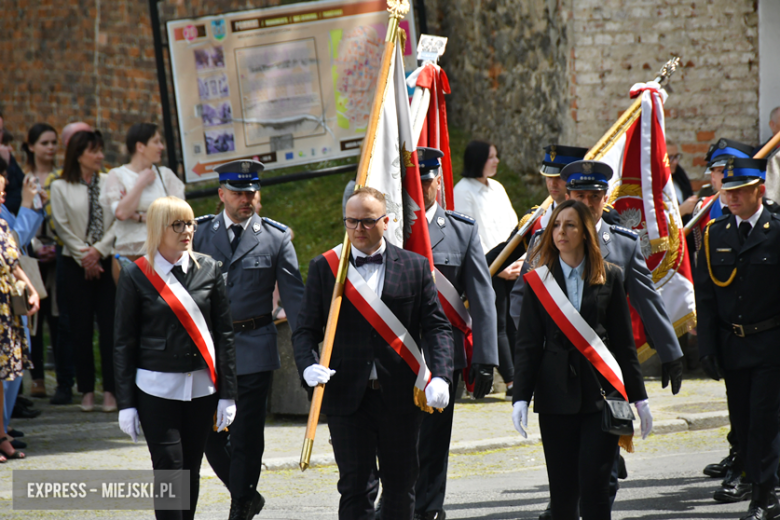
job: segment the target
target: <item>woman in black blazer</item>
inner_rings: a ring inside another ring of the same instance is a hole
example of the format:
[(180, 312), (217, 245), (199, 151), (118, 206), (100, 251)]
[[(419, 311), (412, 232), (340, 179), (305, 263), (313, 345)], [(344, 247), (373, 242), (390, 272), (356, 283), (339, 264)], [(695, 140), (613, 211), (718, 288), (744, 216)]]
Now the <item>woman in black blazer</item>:
[(190, 470), (190, 510), (156, 510), (157, 519), (190, 519), (194, 517), (199, 491), (199, 471), (207, 437), (213, 426), (222, 431), (235, 418), (237, 389), (233, 330), (225, 284), (217, 263), (209, 257), (192, 252), (191, 243), (196, 225), (191, 207), (183, 200), (173, 197), (163, 197), (152, 203), (147, 214), (148, 235), (146, 245), (147, 254), (133, 263), (127, 262), (121, 272), (117, 289), (114, 358), (120, 428), (136, 440), (141, 422), (155, 470)]
[[(602, 431), (603, 390), (607, 396), (618, 396), (618, 392), (565, 335), (542, 304), (544, 292), (538, 285), (529, 283), (530, 272), (526, 277), (527, 295), (523, 300), (516, 349), (513, 401), (513, 420), (519, 432), (526, 436), (528, 403), (534, 396), (544, 449), (550, 487), (552, 515), (555, 520), (576, 520), (579, 514), (585, 520), (610, 519), (609, 479), (617, 451), (619, 436)], [(620, 367), (628, 400), (636, 404), (642, 423), (643, 436), (648, 435), (652, 422), (634, 341), (628, 305), (617, 267), (607, 263), (602, 258), (591, 213), (582, 202), (568, 200), (555, 209), (539, 243), (529, 257), (539, 276), (544, 266), (576, 310), (601, 339)]]

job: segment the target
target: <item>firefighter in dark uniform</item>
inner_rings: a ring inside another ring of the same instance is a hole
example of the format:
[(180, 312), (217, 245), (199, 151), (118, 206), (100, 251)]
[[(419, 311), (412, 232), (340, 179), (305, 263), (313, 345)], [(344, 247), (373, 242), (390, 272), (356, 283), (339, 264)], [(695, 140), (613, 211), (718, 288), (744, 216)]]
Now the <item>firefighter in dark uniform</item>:
[(752, 489), (750, 506), (744, 520), (762, 520), (776, 517), (780, 511), (774, 489), (778, 482), (777, 470), (780, 459), (780, 338), (780, 273), (778, 269), (780, 245), (780, 219), (761, 203), (765, 192), (766, 160), (731, 158), (726, 163), (722, 186), (730, 213), (710, 221), (704, 233), (703, 255), (699, 256), (696, 272), (696, 296), (701, 362), (706, 373), (714, 379), (725, 378), (730, 416), (739, 447), (737, 458), (743, 466)]

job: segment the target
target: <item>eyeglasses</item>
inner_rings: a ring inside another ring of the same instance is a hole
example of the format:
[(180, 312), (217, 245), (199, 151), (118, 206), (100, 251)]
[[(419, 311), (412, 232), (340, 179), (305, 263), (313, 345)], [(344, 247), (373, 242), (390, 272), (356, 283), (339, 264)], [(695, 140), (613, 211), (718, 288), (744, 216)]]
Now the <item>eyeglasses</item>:
[(376, 219), (367, 218), (363, 219), (347, 218), (346, 217), (343, 219), (345, 227), (348, 229), (357, 229), (359, 224), (362, 224), (363, 228), (367, 230), (371, 230), (376, 226), (377, 222), (386, 217), (386, 215), (383, 215)]
[(197, 222), (193, 220), (189, 221), (184, 221), (178, 220), (170, 225), (175, 233), (180, 234), (184, 232), (186, 228), (192, 228), (193, 232), (197, 231), (198, 226)]
[(676, 153), (678, 154), (670, 155), (669, 158), (670, 163), (671, 161), (678, 160), (678, 161), (682, 159), (683, 155), (682, 153)]

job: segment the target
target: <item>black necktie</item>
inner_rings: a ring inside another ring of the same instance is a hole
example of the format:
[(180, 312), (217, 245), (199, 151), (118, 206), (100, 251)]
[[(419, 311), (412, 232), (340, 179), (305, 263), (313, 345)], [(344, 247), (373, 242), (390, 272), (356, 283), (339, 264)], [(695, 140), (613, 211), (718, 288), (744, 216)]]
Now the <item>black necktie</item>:
[(179, 282), (183, 285), (185, 279), (185, 275), (181, 266), (180, 265), (176, 265), (172, 268), (171, 272)]
[(236, 250), (240, 241), (241, 236), (243, 231), (243, 227), (237, 224), (233, 224), (230, 228), (234, 232), (234, 237), (231, 243), (231, 249), (234, 254)]
[(355, 263), (356, 267), (360, 267), (366, 264), (375, 264), (382, 265), (383, 261), (382, 255), (378, 253), (372, 256), (364, 257), (366, 256), (359, 256), (355, 258)]
[(739, 224), (740, 244), (744, 244), (752, 228), (752, 226), (748, 221), (744, 221)]

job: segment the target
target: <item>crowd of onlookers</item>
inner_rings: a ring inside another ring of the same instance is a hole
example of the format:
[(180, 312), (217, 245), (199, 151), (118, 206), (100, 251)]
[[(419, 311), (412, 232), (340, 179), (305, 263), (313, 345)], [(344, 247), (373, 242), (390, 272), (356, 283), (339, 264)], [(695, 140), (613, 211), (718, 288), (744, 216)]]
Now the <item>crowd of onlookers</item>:
[[(137, 123), (128, 130), (126, 141), (129, 163), (110, 169), (104, 162), (102, 134), (83, 122), (70, 123), (60, 131), (45, 123), (33, 124), (18, 149), (13, 135), (6, 130), (0, 113), (0, 199), (3, 203), (0, 224), (0, 380), (4, 381), (0, 393), (3, 427), (0, 433), (0, 464), (11, 458), (24, 458), (24, 434), (9, 424), (12, 418), (33, 418), (41, 413), (30, 399), (20, 395), (22, 374), (29, 369), (32, 398), (49, 398), (52, 405), (72, 404), (74, 381), (81, 396), (81, 408), (85, 413), (95, 410), (95, 361), (92, 339), (97, 325), (103, 395), (102, 412), (116, 412), (117, 404), (114, 396), (113, 339), (115, 284), (122, 256), (134, 261), (144, 253), (146, 235), (146, 212), (155, 199), (168, 196), (184, 199), (184, 184), (169, 168), (158, 166), (164, 146), (156, 124)], [(46, 330), (49, 339), (56, 375), (56, 387), (47, 389), (44, 374)], [(65, 158), (59, 166), (56, 158), (61, 145)]]

